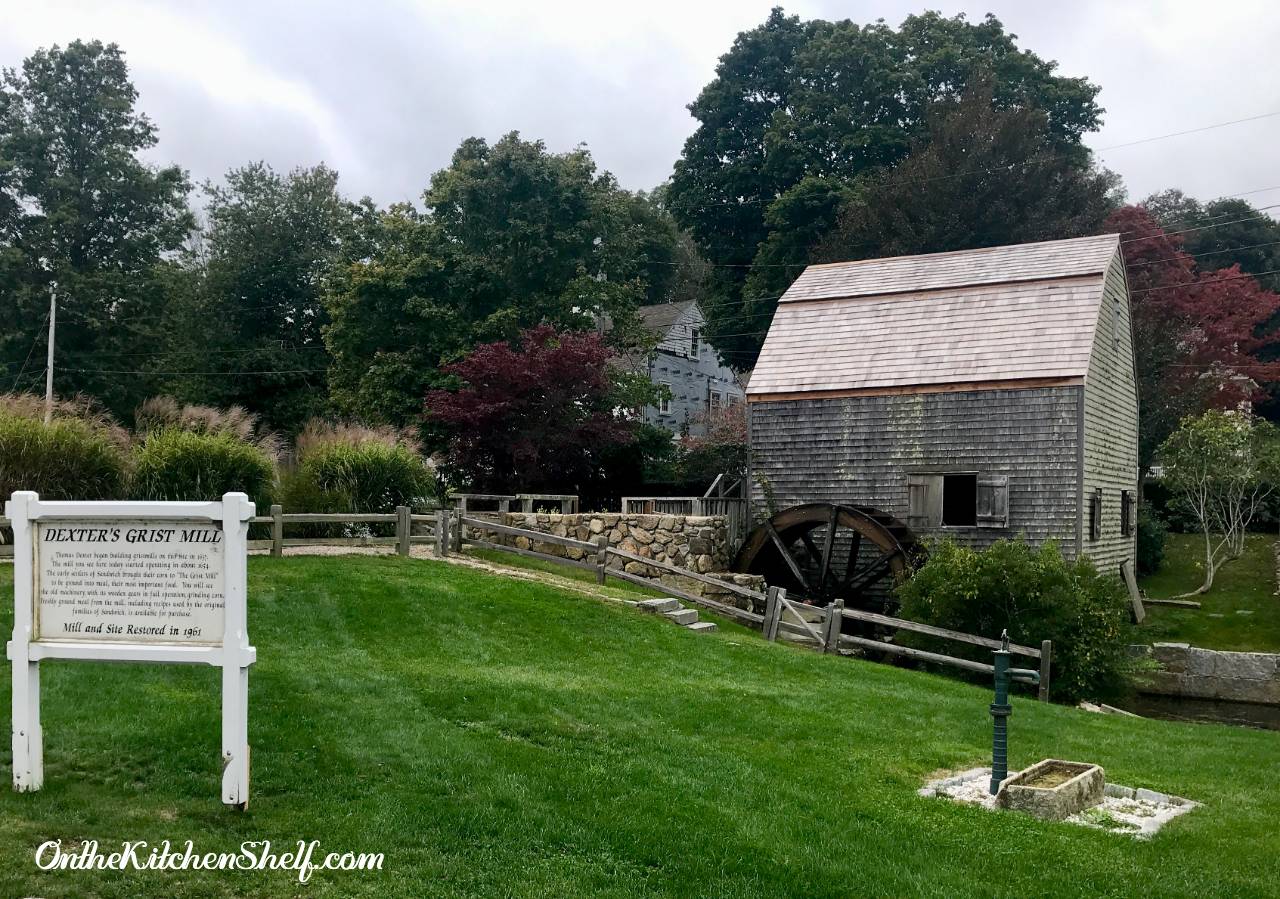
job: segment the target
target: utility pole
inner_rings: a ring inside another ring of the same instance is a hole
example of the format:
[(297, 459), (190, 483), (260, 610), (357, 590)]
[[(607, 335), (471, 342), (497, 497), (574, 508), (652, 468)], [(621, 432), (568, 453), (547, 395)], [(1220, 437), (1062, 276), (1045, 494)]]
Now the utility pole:
[(51, 424), (53, 404), (53, 374), (56, 319), (56, 282), (52, 282), (50, 286), (50, 302), (46, 375), (46, 390), (44, 420), (46, 426)]

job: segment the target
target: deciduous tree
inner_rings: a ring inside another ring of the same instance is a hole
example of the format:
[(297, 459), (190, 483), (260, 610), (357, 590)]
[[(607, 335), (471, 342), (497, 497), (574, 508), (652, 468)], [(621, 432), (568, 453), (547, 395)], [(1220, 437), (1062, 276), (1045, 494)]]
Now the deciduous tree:
[(1198, 522), (1204, 541), (1204, 581), (1199, 588), (1188, 595), (1207, 593), (1220, 566), (1243, 555), (1244, 541), (1249, 525), (1266, 499), (1280, 486), (1280, 431), (1272, 424), (1244, 412), (1211, 410), (1197, 417), (1186, 418), (1162, 446), (1160, 451), (1166, 478), (1176, 497)]
[(639, 304), (664, 299), (675, 287), (680, 258), (678, 234), (669, 215), (650, 198), (622, 191), (610, 175), (598, 173), (587, 150), (550, 154), (541, 142), (522, 140), (513, 132), (491, 146), (481, 138), (464, 141), (449, 167), (435, 174), (425, 195), (426, 213), (398, 206), (379, 217), (370, 257), (352, 266), (347, 279), (327, 299), (332, 321), (325, 338), (333, 357), (332, 396), (339, 409), (350, 416), (407, 426), (420, 420), (422, 394), (447, 382), (438, 367), (480, 343), (516, 339), (521, 331), (544, 323), (560, 330), (594, 330), (609, 320), (608, 342), (624, 348), (642, 341), (634, 313)]
[(1118, 209), (1108, 220), (1106, 230), (1120, 232), (1130, 288), (1140, 412), (1139, 468), (1145, 476), (1161, 446), (1182, 419), (1210, 408), (1232, 408), (1256, 395), (1258, 384), (1280, 378), (1280, 365), (1259, 358), (1266, 343), (1262, 327), (1280, 311), (1280, 296), (1263, 289), (1237, 268), (1202, 272), (1182, 247), (1181, 235), (1166, 233), (1142, 206)]
[(828, 202), (809, 202), (812, 223), (801, 216), (804, 203), (770, 219), (770, 212), (798, 187), (810, 201), (816, 199), (813, 179), (830, 181), (828, 195), (863, 173), (898, 164), (925, 133), (930, 106), (962, 95), (978, 71), (991, 72), (997, 107), (1042, 109), (1051, 142), (1087, 162), (1080, 135), (1096, 128), (1101, 111), (1094, 101), (1098, 88), (1086, 80), (1055, 75), (1055, 64), (1017, 47), (1014, 36), (992, 15), (977, 23), (930, 13), (908, 17), (897, 30), (880, 22), (862, 27), (852, 22), (802, 21), (775, 8), (762, 26), (740, 33), (689, 110), (700, 124), (688, 141), (671, 180), (670, 207), (681, 225), (689, 229), (707, 258), (716, 265), (714, 304), (707, 304), (709, 336), (744, 369), (757, 354), (768, 318), (749, 317), (761, 309), (743, 291), (752, 264), (764, 248), (775, 264), (798, 261), (794, 247), (782, 256), (770, 239), (780, 227), (804, 235), (820, 229), (831, 208)]
[(517, 489), (577, 492), (582, 484), (597, 475), (609, 450), (632, 440), (632, 422), (619, 412), (609, 362), (613, 353), (598, 334), (556, 330), (547, 324), (524, 331), (516, 342), (503, 341), (483, 344), (443, 371), (460, 382), (456, 390), (433, 390), (425, 397), (428, 420), (442, 431), (447, 441), (447, 467), (455, 480), (481, 492), (510, 493)]
[(158, 340), (164, 295), (156, 276), (164, 255), (178, 247), (193, 224), (186, 204), (187, 178), (178, 167), (156, 168), (141, 161), (140, 154), (156, 144), (156, 129), (148, 118), (135, 110), (137, 92), (130, 81), (123, 53), (115, 44), (75, 41), (64, 47), (37, 50), (19, 70), (4, 70), (0, 94), (0, 292), (6, 297), (0, 308), (0, 369), (19, 387), (35, 387), (41, 367), (23, 364), (38, 344), (43, 350), (50, 281), (59, 284), (56, 390), (65, 395), (82, 392), (103, 400), (114, 412), (128, 414), (151, 387), (148, 377), (130, 373), (140, 369)]

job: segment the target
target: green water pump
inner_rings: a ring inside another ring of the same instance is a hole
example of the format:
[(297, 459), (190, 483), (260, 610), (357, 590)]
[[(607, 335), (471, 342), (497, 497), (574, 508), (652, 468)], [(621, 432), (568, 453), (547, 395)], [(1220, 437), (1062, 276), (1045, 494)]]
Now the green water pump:
[(1001, 648), (994, 651), (994, 700), (990, 706), (990, 713), (993, 719), (993, 741), (991, 777), (989, 791), (991, 795), (997, 794), (1001, 782), (1007, 777), (1008, 761), (1008, 719), (1012, 710), (1008, 700), (1009, 684), (1011, 680), (1022, 683), (1038, 684), (1040, 679), (1039, 672), (1031, 669), (1010, 668), (1009, 638), (1006, 628), (1001, 635)]

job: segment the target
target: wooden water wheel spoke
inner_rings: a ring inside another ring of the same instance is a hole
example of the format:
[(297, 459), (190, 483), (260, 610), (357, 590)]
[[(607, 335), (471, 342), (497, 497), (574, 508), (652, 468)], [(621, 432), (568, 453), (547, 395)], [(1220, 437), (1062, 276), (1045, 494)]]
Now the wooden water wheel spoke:
[(849, 555), (846, 565), (846, 570), (842, 585), (846, 587), (852, 579), (856, 571), (859, 554), (861, 547), (861, 534), (855, 531), (852, 536)]
[(776, 548), (806, 595), (811, 591), (799, 566), (787, 545), (781, 538), (777, 531), (770, 522), (766, 522), (765, 526), (768, 530), (768, 534)]
[(790, 508), (771, 517), (747, 537), (734, 563), (735, 570), (762, 575), (771, 586), (785, 587), (794, 600), (824, 605), (838, 598), (855, 607), (883, 608), (892, 603), (892, 588), (884, 583), (890, 577), (896, 584), (907, 576), (916, 538), (904, 524), (877, 509), (817, 503)]
[(879, 581), (889, 574), (892, 569), (893, 556), (885, 556), (859, 574), (856, 579), (847, 585), (846, 589), (851, 593), (856, 594)]
[(822, 563), (819, 582), (825, 590), (835, 545), (835, 539), (838, 522), (838, 508), (832, 507), (827, 528), (824, 550), (822, 554)]

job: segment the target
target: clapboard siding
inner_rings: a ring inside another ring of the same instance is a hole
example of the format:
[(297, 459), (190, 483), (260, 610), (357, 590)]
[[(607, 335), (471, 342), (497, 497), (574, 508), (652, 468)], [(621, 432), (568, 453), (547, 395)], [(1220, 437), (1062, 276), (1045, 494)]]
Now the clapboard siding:
[[(923, 537), (949, 535), (968, 546), (983, 547), (1000, 538), (1022, 535), (1034, 543), (1057, 539), (1066, 555), (1075, 556), (1080, 487), (1078, 446), (1082, 387), (1071, 386), (1015, 390), (1000, 389), (950, 393), (784, 400), (751, 403), (751, 435), (756, 473), (769, 482), (777, 508), (818, 501), (873, 506), (907, 521), (908, 475), (922, 472), (975, 471), (985, 475), (1007, 475), (1009, 480), (1009, 515), (1007, 528), (940, 528), (923, 531)], [(757, 483), (755, 500), (763, 503), (765, 495)]]
[(1087, 517), (1083, 529), (1083, 550), (1102, 570), (1117, 571), (1120, 563), (1135, 556), (1135, 536), (1122, 535), (1121, 493), (1126, 490), (1137, 493), (1138, 411), (1128, 295), (1122, 257), (1117, 253), (1107, 273), (1099, 320), (1095, 329), (1093, 347), (1084, 389), (1084, 422), (1083, 489), (1086, 515), (1089, 497), (1098, 487), (1102, 488), (1101, 539), (1091, 540)]

